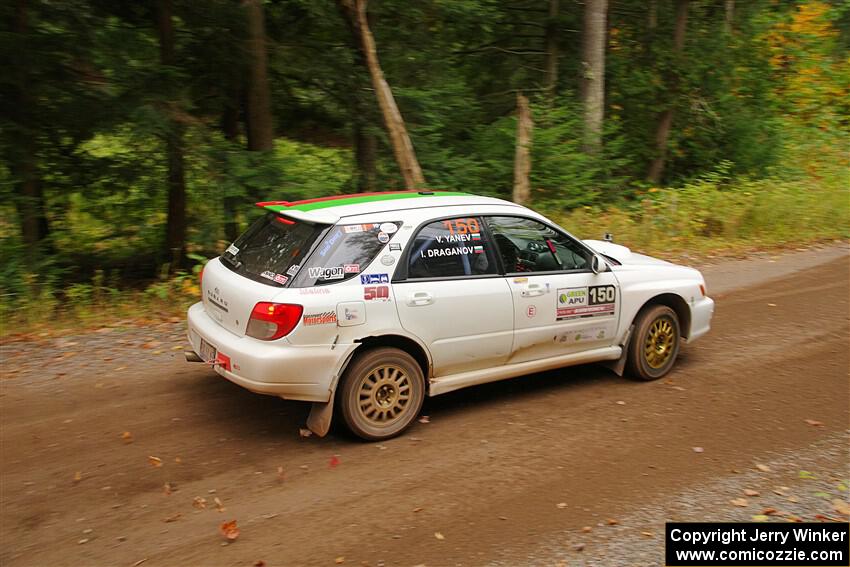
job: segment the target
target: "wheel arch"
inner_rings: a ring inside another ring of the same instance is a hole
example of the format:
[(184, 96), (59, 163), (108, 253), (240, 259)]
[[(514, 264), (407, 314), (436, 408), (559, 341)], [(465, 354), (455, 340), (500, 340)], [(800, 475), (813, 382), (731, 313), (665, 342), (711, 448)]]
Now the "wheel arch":
[(339, 380), (353, 360), (362, 353), (377, 347), (393, 347), (406, 352), (414, 358), (422, 371), (425, 380), (426, 396), (428, 392), (431, 364), (429, 355), (425, 347), (413, 338), (398, 334), (386, 334), (369, 336), (353, 341), (359, 344), (350, 354), (340, 369), (334, 385), (335, 390)]
[(688, 303), (679, 295), (675, 293), (664, 293), (655, 296), (648, 300), (641, 308), (635, 316), (634, 321), (637, 321), (638, 317), (645, 311), (650, 308), (657, 305), (664, 305), (671, 308), (675, 312), (680, 323), (680, 334), (684, 339), (688, 339), (690, 333), (691, 323), (691, 312)]

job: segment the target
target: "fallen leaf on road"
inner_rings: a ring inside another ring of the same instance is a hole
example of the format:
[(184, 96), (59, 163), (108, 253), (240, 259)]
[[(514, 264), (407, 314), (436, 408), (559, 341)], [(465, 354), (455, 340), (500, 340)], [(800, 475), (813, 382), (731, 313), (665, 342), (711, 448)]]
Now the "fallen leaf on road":
[(769, 521), (769, 515), (760, 514), (758, 515), (754, 515), (751, 517), (752, 521), (757, 522), (764, 522)]
[(802, 470), (798, 472), (798, 477), (801, 479), (813, 480), (817, 477), (812, 473), (808, 471)]
[(441, 540), (441, 541), (445, 539), (445, 537), (442, 533), (438, 532), (434, 532), (434, 535), (436, 539)]
[(193, 500), (193, 507), (199, 509), (205, 509), (206, 507), (206, 502), (207, 502), (205, 498), (198, 496), (196, 496)]
[(423, 508), (421, 507), (417, 507), (413, 509), (412, 512), (417, 513), (423, 510)]
[(182, 513), (176, 513), (164, 519), (163, 521), (167, 523), (175, 522), (176, 521), (182, 517)]
[(650, 537), (648, 538), (654, 537), (654, 534), (652, 532), (646, 531), (642, 531), (641, 534), (642, 535), (645, 537)]
[(232, 541), (238, 538), (240, 534), (240, 530), (237, 526), (237, 520), (231, 520), (231, 521), (222, 523), (219, 529), (220, 533), (228, 540)]
[(334, 468), (338, 466), (340, 464), (340, 460), (337, 455), (332, 455), (329, 461), (329, 466), (330, 468)]
[(218, 497), (214, 497), (214, 502), (217, 508), (217, 511), (221, 513), (225, 511), (225, 507), (223, 505), (221, 501)]
[(824, 423), (820, 421), (811, 419), (805, 419), (804, 422), (809, 425), (815, 427), (821, 427), (825, 424)]
[(76, 471), (73, 478), (73, 481), (75, 484), (80, 482), (82, 479), (82, 475), (81, 471)]
[(626, 405), (626, 402), (622, 400), (619, 400), (615, 403), (618, 405)]
[(609, 526), (619, 525), (621, 523), (616, 519), (610, 518), (606, 520), (606, 524)]
[(749, 489), (744, 489), (743, 492), (746, 496), (751, 497), (756, 497), (760, 496), (760, 492), (755, 490)]
[(582, 533), (589, 533), (592, 531), (592, 527), (588, 526), (585, 526), (581, 529)]
[(585, 549), (585, 545), (584, 543), (580, 543), (573, 546), (572, 550), (579, 552), (583, 551)]
[(762, 512), (763, 515), (775, 515), (778, 513), (777, 509), (770, 507), (769, 508), (765, 508)]
[(160, 458), (153, 456), (148, 456), (148, 460), (151, 465), (157, 468), (161, 467), (162, 465), (162, 461)]
[(745, 498), (735, 498), (737, 499), (730, 500), (730, 503), (736, 506), (742, 507), (746, 507), (750, 504), (749, 503)]
[(78, 544), (84, 544), (88, 542), (89, 540), (88, 538), (84, 538), (79, 540), (78, 539)]
[(564, 509), (567, 508), (568, 504), (564, 502), (559, 502), (561, 503), (556, 504), (556, 507), (560, 509)]
[(128, 444), (133, 442), (133, 438), (131, 433), (128, 431), (124, 431), (121, 436), (121, 438), (124, 442)]
[(425, 415), (424, 415), (420, 417), (418, 421), (421, 423), (425, 424), (430, 423), (430, 421), (429, 416)]
[(172, 487), (170, 483), (165, 483), (163, 487), (163, 490), (164, 494), (169, 495), (172, 493)]
[(832, 500), (833, 509), (838, 513), (845, 516), (850, 516), (850, 503), (844, 500), (838, 499)]
[(266, 565), (265, 561), (261, 560), (258, 560), (253, 563), (253, 567), (265, 567)]
[(304, 428), (300, 428), (299, 431), (300, 437), (305, 438), (311, 437), (313, 433), (310, 429)]
[(769, 466), (761, 464), (756, 464), (755, 467), (758, 470), (762, 472), (771, 472), (771, 470)]
[(278, 466), (277, 469), (277, 477), (279, 481), (283, 481), (285, 480), (284, 469), (282, 466)]
[(787, 498), (788, 501), (794, 503), (799, 503), (799, 498), (797, 497), (792, 495)]
[(774, 303), (768, 303), (767, 305), (772, 307), (776, 307), (776, 304)]
[(142, 558), (144, 559), (139, 560), (133, 564), (133, 567), (137, 567), (147, 561), (147, 558)]
[(704, 448), (702, 447), (693, 447), (692, 450), (696, 453), (702, 453), (704, 452)]
[(342, 564), (345, 562), (345, 558), (342, 556), (335, 558), (335, 563), (338, 564)]

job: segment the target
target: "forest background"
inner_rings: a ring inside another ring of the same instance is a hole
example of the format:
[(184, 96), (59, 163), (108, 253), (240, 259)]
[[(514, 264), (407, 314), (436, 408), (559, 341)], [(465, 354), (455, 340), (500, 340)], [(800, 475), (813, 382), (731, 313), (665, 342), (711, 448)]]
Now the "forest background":
[(850, 4), (841, 0), (370, 0), (155, 0), (116, 2), (109, 0), (15, 0), (2, 5), (0, 97), (0, 329), (4, 336), (176, 317), (198, 296), (197, 274), (206, 259), (220, 253), (259, 212), (252, 202), (407, 188), (448, 189), (512, 199), (549, 215), (579, 237), (596, 238), (610, 231), (622, 245), (684, 262), (703, 256), (788, 246), (850, 237)]

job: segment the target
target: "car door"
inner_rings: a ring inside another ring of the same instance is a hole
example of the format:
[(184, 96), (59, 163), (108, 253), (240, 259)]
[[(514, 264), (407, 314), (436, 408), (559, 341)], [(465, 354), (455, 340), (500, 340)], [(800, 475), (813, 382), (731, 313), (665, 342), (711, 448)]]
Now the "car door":
[(590, 269), (593, 253), (585, 246), (554, 227), (535, 219), (518, 216), (489, 216), (484, 219), (490, 234), (499, 252), (514, 302), (514, 340), (509, 363), (532, 361), (610, 346), (614, 341), (621, 301), (619, 286), (614, 274), (609, 270), (596, 274)]
[(464, 216), (432, 220), (424, 224), (408, 242), (400, 269), (395, 272), (392, 284), (400, 320), (403, 328), (423, 341), (432, 354), (434, 377), (443, 376), (500, 365), (509, 357), (513, 340), (514, 312), (509, 284), (499, 273), (494, 247), (481, 229), (481, 218)]

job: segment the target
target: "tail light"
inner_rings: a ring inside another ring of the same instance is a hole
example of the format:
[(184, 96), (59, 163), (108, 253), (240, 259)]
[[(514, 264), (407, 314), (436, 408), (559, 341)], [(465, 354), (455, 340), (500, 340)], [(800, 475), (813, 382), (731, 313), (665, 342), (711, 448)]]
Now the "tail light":
[(281, 338), (290, 333), (300, 321), (303, 311), (303, 306), (294, 304), (284, 304), (265, 302), (258, 302), (253, 309), (247, 327), (246, 334), (251, 337), (269, 341)]
[(206, 265), (202, 266), (198, 274), (199, 280), (199, 289), (203, 289), (202, 285), (205, 266)]
[(706, 295), (705, 285), (704, 284), (700, 284), (699, 289), (700, 287), (700, 291), (703, 297), (707, 296)]

